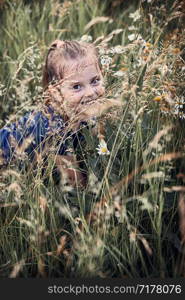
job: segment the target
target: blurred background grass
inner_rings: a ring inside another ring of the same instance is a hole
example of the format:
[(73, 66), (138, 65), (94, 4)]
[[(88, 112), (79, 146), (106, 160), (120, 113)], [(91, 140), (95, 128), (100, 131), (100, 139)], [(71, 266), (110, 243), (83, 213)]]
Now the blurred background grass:
[[(26, 161), (24, 170), (20, 171), (18, 162), (11, 162), (8, 169), (1, 171), (1, 207), (0, 235), (1, 245), (0, 272), (1, 277), (59, 277), (126, 277), (173, 277), (184, 276), (184, 245), (185, 227), (183, 221), (184, 213), (184, 119), (185, 115), (184, 86), (184, 27), (185, 9), (183, 1), (146, 1), (110, 1), (90, 0), (62, 1), (56, 0), (44, 1), (0, 1), (1, 36), (0, 53), (0, 125), (3, 126), (8, 121), (15, 121), (27, 111), (37, 108), (38, 103), (42, 100), (42, 70), (46, 51), (50, 43), (55, 39), (80, 39), (87, 34), (99, 46), (100, 59), (111, 58), (111, 64), (103, 70), (107, 85), (107, 95), (119, 97), (123, 103), (123, 110), (115, 114), (113, 119), (107, 115), (102, 121), (105, 127), (105, 138), (111, 156), (102, 156), (97, 154), (98, 138), (90, 135), (85, 128), (82, 133), (85, 137), (84, 144), (77, 148), (78, 157), (83, 158), (86, 171), (89, 177), (89, 183), (84, 191), (69, 189), (63, 186), (55, 187), (51, 177), (53, 162), (50, 157), (45, 176), (42, 175), (42, 159), (37, 161), (37, 169), (32, 169)], [(122, 50), (115, 50), (118, 45)]]

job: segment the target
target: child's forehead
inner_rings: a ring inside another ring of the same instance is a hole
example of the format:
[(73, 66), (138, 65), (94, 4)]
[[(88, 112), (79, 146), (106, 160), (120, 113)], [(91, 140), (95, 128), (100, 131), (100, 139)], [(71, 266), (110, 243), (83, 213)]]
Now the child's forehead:
[(81, 57), (74, 59), (69, 58), (64, 66), (64, 78), (66, 74), (67, 76), (72, 75), (70, 76), (75, 75), (79, 74), (79, 75), (84, 72), (84, 71), (88, 69), (88, 70), (93, 69), (97, 71), (97, 72), (101, 72), (100, 71), (97, 58), (92, 56), (84, 56), (86, 57)]

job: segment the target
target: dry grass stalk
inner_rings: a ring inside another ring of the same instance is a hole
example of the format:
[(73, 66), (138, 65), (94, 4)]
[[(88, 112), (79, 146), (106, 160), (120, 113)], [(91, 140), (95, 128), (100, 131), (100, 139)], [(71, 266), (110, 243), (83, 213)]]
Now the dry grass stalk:
[(24, 224), (31, 228), (33, 228), (33, 225), (31, 221), (21, 218), (17, 217), (15, 218), (22, 224)]
[(38, 272), (40, 276), (41, 274), (41, 277), (47, 277), (45, 269), (45, 264), (42, 258), (40, 257), (38, 261)]
[(184, 244), (185, 242), (185, 193), (181, 192), (179, 196), (178, 206), (179, 220), (179, 225), (181, 236), (181, 243)]
[(21, 260), (15, 264), (12, 271), (9, 276), (9, 278), (16, 278), (19, 274), (23, 267), (25, 263), (24, 259)]
[(15, 176), (16, 178), (21, 180), (22, 179), (21, 174), (11, 169), (8, 169), (4, 171), (3, 174), (4, 177), (8, 176), (12, 175), (10, 176)]
[(178, 206), (179, 220), (179, 227), (181, 236), (182, 254), (182, 255), (178, 264), (177, 265), (179, 275), (184, 277), (185, 275), (185, 193), (181, 192), (179, 196)]
[[(109, 198), (115, 194), (119, 191), (125, 186), (132, 180), (133, 180), (136, 175), (148, 168), (152, 166), (161, 162), (169, 161), (183, 156), (183, 153), (179, 152), (175, 152), (177, 153), (170, 153), (164, 154), (156, 158), (150, 162), (139, 167), (126, 176), (111, 188), (105, 196), (101, 198), (99, 202), (97, 203), (96, 203), (95, 207), (92, 211), (87, 217), (87, 222), (94, 222), (97, 217), (97, 210), (100, 212), (107, 207), (108, 198)], [(179, 190), (179, 188), (184, 188), (182, 187), (178, 187), (178, 192)]]
[(173, 186), (170, 188), (165, 187), (163, 190), (166, 192), (174, 192), (172, 191), (181, 192), (185, 192), (185, 187), (183, 186)]
[(103, 206), (107, 201), (108, 196), (112, 195), (116, 193), (121, 190), (124, 186), (128, 185), (129, 182), (134, 179), (135, 176), (146, 169), (147, 169), (152, 166), (160, 163), (161, 162), (170, 161), (174, 159), (180, 158), (184, 156), (184, 154), (180, 152), (171, 152), (173, 153), (169, 153), (163, 154), (161, 155), (149, 162), (135, 169), (129, 174), (122, 179), (109, 190), (109, 195), (107, 195), (100, 200)]
[(85, 31), (89, 30), (92, 26), (98, 23), (104, 23), (108, 21), (111, 21), (112, 19), (108, 17), (100, 16), (102, 17), (96, 17), (94, 18), (85, 26), (84, 31)]
[(147, 240), (142, 236), (139, 237), (139, 238), (141, 241), (146, 251), (149, 255), (150, 256), (152, 256), (153, 253), (151, 248)]
[(43, 213), (45, 213), (46, 210), (48, 206), (47, 205), (47, 199), (45, 197), (41, 196), (38, 198), (39, 206), (40, 208)]
[(13, 207), (20, 206), (20, 204), (23, 205), (27, 204), (25, 202), (21, 202), (17, 203), (13, 202), (14, 203), (4, 203), (0, 204), (0, 208)]
[(159, 143), (159, 139), (160, 141), (161, 137), (167, 134), (169, 130), (170, 130), (174, 127), (171, 126), (169, 126), (159, 131), (155, 136), (153, 140), (149, 143), (149, 147), (150, 149), (153, 148), (157, 148), (157, 147)]

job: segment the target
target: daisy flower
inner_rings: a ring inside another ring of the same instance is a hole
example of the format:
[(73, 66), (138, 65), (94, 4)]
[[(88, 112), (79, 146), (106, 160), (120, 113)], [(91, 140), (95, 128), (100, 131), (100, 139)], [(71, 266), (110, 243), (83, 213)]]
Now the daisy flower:
[(101, 139), (99, 144), (97, 148), (95, 149), (97, 150), (99, 155), (109, 155), (110, 153), (110, 151), (108, 150), (106, 142), (102, 139)]
[(141, 11), (137, 10), (133, 13), (131, 13), (128, 15), (130, 16), (128, 17), (133, 19), (133, 22), (137, 22), (136, 21), (141, 18), (140, 12)]
[(119, 70), (115, 72), (114, 75), (114, 76), (119, 77), (125, 76), (124, 75), (125, 73), (121, 70)]
[(133, 34), (128, 35), (128, 39), (131, 41), (135, 40), (136, 38), (136, 34), (133, 33)]
[(108, 65), (112, 62), (112, 58), (108, 56), (104, 55), (106, 56), (101, 56), (100, 61), (101, 59), (101, 64), (104, 65)]
[(84, 42), (88, 43), (92, 41), (92, 36), (88, 35), (84, 35), (81, 37), (81, 41)]
[(114, 50), (116, 54), (120, 54), (124, 53), (124, 47), (120, 45), (118, 45), (114, 47)]

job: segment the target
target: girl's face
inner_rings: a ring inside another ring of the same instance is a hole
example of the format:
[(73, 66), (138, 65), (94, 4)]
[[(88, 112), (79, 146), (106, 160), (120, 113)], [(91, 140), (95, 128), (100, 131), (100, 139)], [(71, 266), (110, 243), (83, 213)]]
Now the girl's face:
[(102, 75), (98, 65), (94, 58), (90, 57), (83, 57), (85, 58), (80, 58), (74, 61), (73, 59), (68, 60), (64, 68), (64, 75), (61, 87), (61, 91), (63, 98), (63, 105), (66, 113), (68, 117), (78, 114), (83, 111), (88, 104), (96, 102), (100, 96), (103, 96), (105, 92)]

